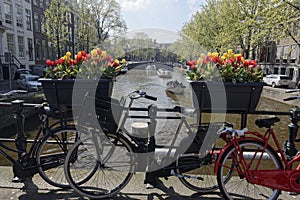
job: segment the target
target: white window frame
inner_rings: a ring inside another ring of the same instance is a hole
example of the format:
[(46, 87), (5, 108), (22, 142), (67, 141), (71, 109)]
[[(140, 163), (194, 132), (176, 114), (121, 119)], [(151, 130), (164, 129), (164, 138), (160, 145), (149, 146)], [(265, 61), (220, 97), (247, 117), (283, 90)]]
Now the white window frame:
[(25, 49), (24, 36), (18, 35), (18, 56), (22, 58), (26, 57), (25, 56)]
[(17, 9), (16, 16), (16, 23), (17, 27), (23, 27), (23, 8), (21, 6), (17, 5), (16, 8), (17, 6), (16, 11)]
[[(14, 34), (10, 33), (7, 33), (7, 37), (6, 35), (7, 39), (7, 44), (8, 52), (13, 53), (11, 54), (15, 55), (15, 44), (14, 40), (15, 42)], [(12, 41), (8, 40), (11, 39), (12, 39)]]
[(283, 46), (283, 59), (288, 59), (289, 53), (289, 51), (290, 47), (288, 46)]
[(4, 3), (4, 11), (5, 23), (12, 25), (13, 23), (13, 12), (12, 5), (7, 3)]
[(26, 29), (30, 31), (32, 30), (32, 23), (31, 20), (32, 22), (31, 10), (27, 9), (26, 10)]

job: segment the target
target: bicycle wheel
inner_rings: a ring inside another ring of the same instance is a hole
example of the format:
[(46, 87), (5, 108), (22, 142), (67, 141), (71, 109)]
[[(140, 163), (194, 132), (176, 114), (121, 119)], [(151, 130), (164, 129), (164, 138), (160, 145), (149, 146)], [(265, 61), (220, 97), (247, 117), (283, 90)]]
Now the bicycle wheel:
[[(183, 155), (178, 158), (176, 162), (176, 172), (180, 175), (179, 178), (183, 185), (192, 190), (200, 193), (204, 193), (211, 192), (218, 189), (218, 185), (214, 171), (214, 165), (215, 161), (214, 154), (216, 153), (210, 153), (203, 158), (198, 158), (197, 154), (193, 155)], [(226, 181), (231, 177), (231, 171), (228, 171)]]
[(123, 137), (110, 134), (100, 136), (100, 135), (92, 134), (92, 136), (79, 140), (70, 150), (66, 157), (65, 168), (65, 175), (71, 187), (79, 194), (91, 198), (104, 198), (109, 197), (115, 194), (125, 187), (132, 177), (134, 170), (132, 151), (132, 149), (128, 141)]
[(48, 183), (54, 186), (62, 188), (70, 188), (70, 187), (65, 177), (64, 172), (64, 161), (68, 151), (78, 138), (78, 133), (74, 126), (69, 126), (65, 127), (60, 127), (51, 131), (51, 134), (45, 137), (39, 147), (36, 154), (37, 164), (41, 166), (39, 169), (39, 173), (42, 178)]
[[(233, 145), (221, 156), (217, 172), (217, 179), (220, 191), (224, 198), (228, 200), (239, 199), (252, 199), (250, 200), (259, 199), (277, 199), (280, 193), (280, 191), (247, 182), (245, 175), (246, 172), (239, 173), (236, 168), (240, 166), (240, 159), (237, 158), (237, 153)], [(239, 146), (243, 149), (243, 156), (249, 169), (255, 169), (259, 170), (266, 169), (283, 169), (281, 161), (279, 157), (275, 151), (268, 147), (263, 151), (265, 144), (259, 141), (243, 140), (239, 142)], [(232, 170), (232, 175), (229, 180), (225, 181), (224, 174), (228, 174), (228, 170)], [(259, 159), (259, 155), (263, 155), (263, 159)], [(233, 161), (235, 165), (231, 165)]]

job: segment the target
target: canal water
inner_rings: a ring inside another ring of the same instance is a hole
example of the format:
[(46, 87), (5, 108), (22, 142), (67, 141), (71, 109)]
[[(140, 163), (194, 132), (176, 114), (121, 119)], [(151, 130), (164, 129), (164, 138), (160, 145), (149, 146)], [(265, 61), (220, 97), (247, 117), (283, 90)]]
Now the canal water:
[[(186, 107), (193, 108), (191, 89), (187, 81), (183, 71), (177, 68), (172, 69), (165, 65), (159, 64), (148, 65), (139, 67), (130, 70), (125, 74), (118, 76), (113, 88), (113, 98), (118, 99), (134, 90), (144, 90), (147, 94), (158, 98), (159, 99), (155, 102), (145, 99), (140, 99), (135, 102), (134, 107), (146, 107), (150, 104), (155, 104), (161, 108), (169, 108), (180, 105)], [(158, 125), (156, 131), (156, 140), (159, 145), (168, 145), (171, 141), (178, 125), (179, 121), (163, 119), (157, 122)], [(258, 105), (256, 110), (269, 111), (280, 111), (284, 112), (288, 111), (291, 106), (262, 97)], [(287, 127), (290, 122), (288, 116), (277, 116), (282, 120), (274, 127), (281, 144), (287, 139)], [(183, 83), (186, 87), (183, 94), (173, 94), (165, 91), (167, 82), (172, 80), (176, 80)], [(264, 118), (273, 117), (273, 115), (248, 115), (247, 126), (248, 130), (253, 130), (262, 132), (266, 129), (260, 129), (255, 126), (254, 121), (259, 118)], [(231, 114), (226, 116), (226, 121), (232, 123), (236, 128), (240, 128), (240, 115)], [(156, 70), (158, 68), (166, 68), (172, 72), (172, 78), (162, 78), (158, 76)], [(25, 122), (32, 128), (27, 133), (31, 137), (33, 136), (36, 130), (31, 127), (37, 127), (36, 119)], [(208, 123), (211, 119), (209, 114), (204, 114), (203, 121)], [(0, 165), (9, 165), (5, 160), (0, 154)], [(175, 140), (178, 144), (185, 135), (184, 132)], [(130, 124), (137, 121), (132, 119), (132, 122), (128, 122), (126, 128), (130, 131), (131, 127)], [(195, 123), (196, 118), (188, 118), (188, 122)]]

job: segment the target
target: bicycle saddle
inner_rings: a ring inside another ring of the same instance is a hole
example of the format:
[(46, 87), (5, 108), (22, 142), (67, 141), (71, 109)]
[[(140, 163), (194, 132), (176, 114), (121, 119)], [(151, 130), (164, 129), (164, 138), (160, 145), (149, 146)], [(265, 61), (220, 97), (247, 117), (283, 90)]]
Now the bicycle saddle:
[(259, 128), (266, 127), (264, 128), (269, 128), (277, 122), (278, 122), (281, 120), (277, 117), (272, 117), (274, 118), (261, 119), (257, 119), (255, 122), (255, 123)]

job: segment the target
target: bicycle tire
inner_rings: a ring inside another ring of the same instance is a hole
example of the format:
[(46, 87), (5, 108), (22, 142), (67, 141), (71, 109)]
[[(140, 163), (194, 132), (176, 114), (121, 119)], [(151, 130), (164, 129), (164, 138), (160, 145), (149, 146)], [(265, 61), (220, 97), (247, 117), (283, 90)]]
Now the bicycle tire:
[[(235, 149), (233, 145), (227, 149), (220, 159), (217, 171), (217, 179), (220, 191), (224, 199), (228, 200), (239, 199), (268, 199), (273, 200), (277, 199), (281, 191), (273, 189), (258, 185), (251, 184), (246, 180), (245, 176), (238, 174), (236, 168), (239, 164), (239, 161), (231, 158), (236, 158), (235, 153)], [(244, 152), (249, 151), (248, 156), (245, 152), (243, 155), (247, 155), (246, 161), (249, 169), (257, 167), (257, 170), (262, 169), (283, 169), (282, 163), (277, 153), (273, 149), (268, 146), (263, 153), (262, 148), (263, 150), (265, 145), (262, 141), (246, 140), (239, 141), (239, 147), (243, 148)], [(226, 170), (232, 170), (232, 177), (225, 184), (223, 177), (224, 171), (226, 174)], [(253, 158), (256, 151), (260, 156), (262, 152), (264, 156), (271, 159), (254, 159), (252, 163), (248, 162)], [(228, 166), (227, 162), (235, 163), (234, 167)], [(260, 160), (260, 164), (258, 166), (255, 164), (259, 163), (255, 160)]]
[(69, 189), (70, 187), (66, 178), (64, 174), (64, 162), (68, 151), (78, 138), (78, 133), (75, 126), (68, 126), (64, 127), (59, 127), (51, 131), (51, 134), (45, 137), (42, 141), (37, 151), (36, 156), (37, 163), (40, 167), (38, 168), (40, 176), (48, 183), (53, 186), (62, 188)]
[[(189, 189), (197, 192), (202, 193), (212, 192), (218, 189), (218, 185), (215, 173), (214, 172), (214, 164), (215, 162), (214, 153), (210, 153), (203, 158), (200, 158), (196, 155), (198, 154), (186, 156), (184, 154), (177, 159), (176, 164), (176, 171), (179, 175), (179, 179), (182, 184)], [(230, 170), (226, 179), (228, 180), (231, 175)]]
[(132, 177), (135, 167), (133, 164), (134, 159), (131, 146), (127, 139), (119, 135), (111, 134), (107, 134), (103, 137), (93, 135), (77, 141), (75, 145), (71, 148), (66, 157), (65, 168), (65, 175), (71, 187), (79, 194), (92, 199), (98, 198), (105, 198), (113, 196), (126, 186)]

